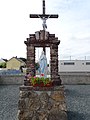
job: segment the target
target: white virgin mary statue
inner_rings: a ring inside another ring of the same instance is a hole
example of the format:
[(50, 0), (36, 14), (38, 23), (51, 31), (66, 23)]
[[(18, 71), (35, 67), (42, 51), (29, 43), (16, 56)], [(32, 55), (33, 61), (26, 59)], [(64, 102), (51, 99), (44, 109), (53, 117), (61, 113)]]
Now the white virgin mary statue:
[(42, 75), (45, 79), (47, 76), (47, 59), (45, 53), (44, 55), (44, 51), (43, 50), (39, 59), (39, 71), (41, 77)]

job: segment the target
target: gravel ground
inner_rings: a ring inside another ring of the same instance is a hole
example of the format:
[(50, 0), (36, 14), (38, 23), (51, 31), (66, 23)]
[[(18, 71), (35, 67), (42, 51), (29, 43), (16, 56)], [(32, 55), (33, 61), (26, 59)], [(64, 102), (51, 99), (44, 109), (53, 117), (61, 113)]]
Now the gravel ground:
[(5, 86), (0, 86), (0, 120), (17, 120), (17, 112), (18, 106), (19, 92), (19, 86), (17, 85), (3, 85)]
[(71, 120), (90, 120), (90, 85), (66, 85), (65, 88), (66, 95), (66, 99), (68, 111), (68, 119)]
[[(90, 120), (90, 85), (65, 85), (65, 92), (67, 105), (68, 111), (68, 120)], [(17, 120), (17, 111), (18, 107), (19, 91), (19, 85), (3, 85), (5, 86), (0, 86), (0, 120)]]

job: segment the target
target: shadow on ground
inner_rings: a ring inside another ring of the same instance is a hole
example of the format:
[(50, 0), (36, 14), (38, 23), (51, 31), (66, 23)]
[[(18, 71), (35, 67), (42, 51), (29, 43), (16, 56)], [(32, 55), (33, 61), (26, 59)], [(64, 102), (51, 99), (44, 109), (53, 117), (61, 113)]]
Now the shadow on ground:
[(85, 120), (84, 115), (80, 113), (71, 111), (69, 111), (67, 112), (68, 118), (68, 120)]
[(72, 89), (66, 89), (64, 90), (66, 95), (69, 96), (74, 97), (79, 95), (81, 94), (77, 92), (79, 91)]

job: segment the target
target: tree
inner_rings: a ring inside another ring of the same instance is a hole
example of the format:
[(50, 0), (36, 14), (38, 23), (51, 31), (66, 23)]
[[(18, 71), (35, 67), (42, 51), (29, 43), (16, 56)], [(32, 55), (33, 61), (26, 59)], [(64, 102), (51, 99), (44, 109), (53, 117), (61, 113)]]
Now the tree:
[(2, 62), (4, 63), (0, 63), (0, 68), (6, 68), (6, 62)]

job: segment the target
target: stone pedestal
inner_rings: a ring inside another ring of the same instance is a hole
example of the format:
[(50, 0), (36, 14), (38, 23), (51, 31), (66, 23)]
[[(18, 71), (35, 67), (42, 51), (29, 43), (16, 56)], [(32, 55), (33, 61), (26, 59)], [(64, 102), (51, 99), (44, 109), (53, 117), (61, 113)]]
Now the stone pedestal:
[(20, 89), (20, 95), (18, 105), (18, 119), (21, 120), (67, 120), (67, 115), (66, 110), (67, 112), (66, 106), (64, 93), (64, 89), (62, 85), (61, 84), (61, 80), (59, 75), (58, 74), (58, 46), (60, 43), (60, 39), (59, 41), (57, 37), (55, 37), (55, 34), (50, 34), (50, 33), (43, 30), (39, 30), (41, 31), (35, 32), (35, 34), (30, 34), (29, 38), (27, 38), (27, 41), (23, 42), (26, 44), (27, 48), (27, 75), (25, 76), (29, 75), (32, 76), (32, 77), (36, 75), (35, 62), (35, 48), (38, 47), (42, 47), (45, 51), (45, 47), (49, 47), (50, 49), (50, 66), (51, 76), (50, 80), (52, 81), (53, 85), (53, 87), (35, 87), (31, 86), (30, 82), (28, 81), (27, 77), (26, 78), (24, 82), (24, 86), (21, 86)]
[(21, 86), (20, 89), (20, 95), (18, 105), (18, 119), (21, 120), (67, 120), (67, 114), (66, 112), (67, 110), (65, 101), (64, 90), (63, 86), (52, 87), (48, 88), (50, 87), (42, 87), (38, 88), (40, 87), (25, 86)]

